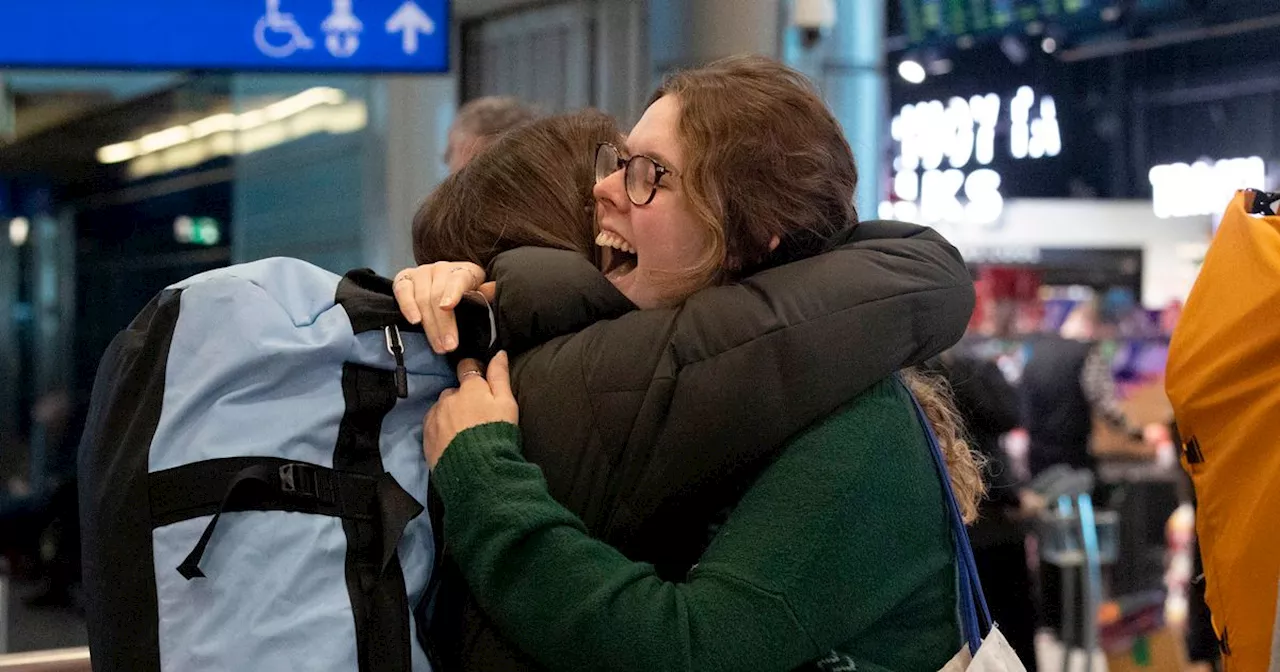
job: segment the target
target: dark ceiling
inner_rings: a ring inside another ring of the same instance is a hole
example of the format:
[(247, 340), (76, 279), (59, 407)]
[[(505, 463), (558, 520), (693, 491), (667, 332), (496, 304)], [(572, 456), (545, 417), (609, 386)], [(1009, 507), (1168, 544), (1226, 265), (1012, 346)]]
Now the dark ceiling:
[[(17, 110), (20, 126), (24, 115), (45, 114), (49, 109), (62, 111), (64, 119), (6, 144), (0, 144), (0, 178), (23, 181), (39, 181), (65, 193), (91, 193), (98, 188), (108, 188), (123, 181), (123, 164), (103, 165), (96, 160), (96, 152), (101, 146), (136, 138), (146, 133), (229, 109), (230, 102), (228, 77), (192, 77), (166, 89), (121, 102), (97, 99), (83, 94), (68, 93), (19, 96)], [(73, 114), (67, 115), (65, 111), (73, 106)]]

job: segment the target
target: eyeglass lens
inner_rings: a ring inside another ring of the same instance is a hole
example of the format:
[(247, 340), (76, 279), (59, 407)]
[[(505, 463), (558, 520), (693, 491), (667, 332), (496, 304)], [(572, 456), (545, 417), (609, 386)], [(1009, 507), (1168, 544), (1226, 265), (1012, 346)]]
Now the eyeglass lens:
[[(655, 163), (646, 156), (634, 156), (625, 162), (624, 182), (628, 197), (634, 205), (647, 204), (654, 196), (657, 171)], [(595, 169), (597, 183), (602, 181), (624, 166), (617, 149), (610, 144), (601, 144), (597, 151)]]

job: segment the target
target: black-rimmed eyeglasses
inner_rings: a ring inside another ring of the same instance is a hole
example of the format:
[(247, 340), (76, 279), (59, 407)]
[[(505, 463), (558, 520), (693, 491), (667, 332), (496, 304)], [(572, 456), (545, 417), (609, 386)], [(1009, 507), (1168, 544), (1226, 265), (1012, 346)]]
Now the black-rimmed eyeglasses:
[(627, 195), (632, 204), (639, 206), (647, 205), (653, 200), (658, 185), (664, 175), (671, 174), (672, 171), (651, 158), (643, 155), (634, 155), (628, 158), (623, 157), (616, 146), (607, 142), (598, 144), (595, 159), (595, 167), (596, 183), (601, 182), (619, 170), (624, 170), (624, 182)]

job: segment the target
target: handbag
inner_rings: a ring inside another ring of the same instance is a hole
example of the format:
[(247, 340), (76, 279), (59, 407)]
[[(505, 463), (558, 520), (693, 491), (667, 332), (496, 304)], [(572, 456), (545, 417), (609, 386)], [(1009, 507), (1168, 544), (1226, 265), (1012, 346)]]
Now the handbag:
[[(943, 456), (936, 436), (919, 402), (908, 388), (917, 417), (925, 431), (936, 468), (943, 486), (944, 498), (948, 509), (957, 568), (957, 609), (963, 647), (941, 668), (940, 672), (1025, 672), (1025, 667), (991, 618), (982, 589), (966, 528), (953, 492)], [(987, 626), (987, 635), (982, 635), (983, 623)]]

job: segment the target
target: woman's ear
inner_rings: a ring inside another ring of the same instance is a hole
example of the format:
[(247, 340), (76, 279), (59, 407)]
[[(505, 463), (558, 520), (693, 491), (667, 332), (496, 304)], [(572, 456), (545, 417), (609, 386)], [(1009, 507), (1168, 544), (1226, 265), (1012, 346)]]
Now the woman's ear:
[(769, 246), (769, 251), (771, 252), (775, 251), (780, 244), (781, 241), (779, 236), (775, 235), (770, 239)]

